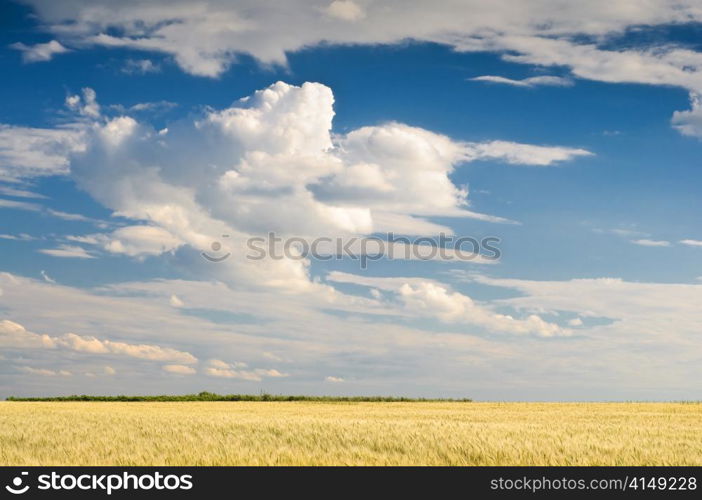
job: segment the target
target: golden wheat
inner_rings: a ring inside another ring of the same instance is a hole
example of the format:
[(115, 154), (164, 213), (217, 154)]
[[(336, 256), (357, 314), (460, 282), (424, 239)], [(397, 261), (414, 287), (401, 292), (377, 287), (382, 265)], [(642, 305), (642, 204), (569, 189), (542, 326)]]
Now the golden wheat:
[(669, 403), (370, 403), (250, 402), (120, 403), (49, 403), (1, 402), (0, 407), (0, 465), (562, 465), (702, 465), (702, 405)]

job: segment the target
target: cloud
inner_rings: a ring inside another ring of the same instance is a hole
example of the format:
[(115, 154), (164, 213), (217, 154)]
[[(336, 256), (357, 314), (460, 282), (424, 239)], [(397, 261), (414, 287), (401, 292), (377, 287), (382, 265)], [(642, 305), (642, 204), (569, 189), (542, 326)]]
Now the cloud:
[(108, 252), (115, 254), (122, 254), (134, 257), (141, 257), (161, 254), (174, 251), (184, 243), (169, 232), (159, 227), (142, 225), (120, 227), (109, 234), (94, 234), (82, 236), (68, 236), (67, 240), (87, 244), (96, 245)]
[(50, 249), (40, 249), (38, 252), (55, 257), (64, 258), (92, 259), (96, 257), (81, 247), (69, 245), (60, 245), (56, 248)]
[[(642, 8), (633, 0), (626, 0), (615, 8), (601, 0), (574, 3), (560, 0), (546, 0), (522, 6), (507, 0), (472, 0), (435, 5), (420, 1), (396, 2), (392, 0), (378, 0), (370, 3), (345, 0), (326, 2), (291, 1), (273, 10), (253, 0), (232, 3), (223, 0), (151, 3), (129, 2), (126, 9), (107, 1), (78, 1), (58, 6), (48, 0), (32, 0), (32, 4), (47, 29), (58, 37), (83, 46), (97, 45), (171, 54), (183, 70), (197, 75), (214, 77), (226, 70), (238, 54), (248, 54), (265, 63), (286, 64), (286, 54), (322, 43), (341, 44), (388, 44), (411, 39), (448, 44), (460, 50), (476, 50), (512, 54), (510, 59), (544, 65), (566, 65), (590, 78), (608, 80), (618, 78), (650, 80), (649, 74), (661, 73), (668, 68), (678, 70), (670, 76), (682, 85), (699, 78), (697, 61), (686, 50), (673, 47), (658, 48), (645, 55), (634, 49), (617, 52), (597, 49), (589, 40), (606, 40), (610, 36), (625, 33), (630, 27), (663, 25), (701, 21), (702, 12), (695, 2), (653, 2)], [(631, 64), (621, 64), (621, 60), (631, 60)]]
[(31, 211), (41, 211), (41, 206), (37, 204), (29, 202), (3, 199), (0, 199), (0, 208), (5, 208), (22, 210)]
[(69, 221), (92, 222), (97, 222), (101, 223), (103, 221), (96, 221), (96, 220), (81, 214), (72, 213), (50, 209), (45, 210), (48, 215)]
[(684, 239), (679, 241), (679, 243), (687, 246), (698, 247), (702, 247), (702, 240)]
[(45, 282), (49, 283), (54, 284), (57, 282), (49, 276), (44, 270), (41, 270), (40, 273)]
[(130, 74), (140, 74), (157, 73), (161, 71), (160, 65), (155, 63), (149, 59), (127, 59), (124, 64), (121, 70), (125, 73)]
[(169, 300), (170, 305), (174, 307), (180, 308), (185, 306), (184, 302), (176, 295), (172, 294)]
[[(471, 293), (471, 299), (482, 308), (523, 319), (535, 313), (564, 323), (577, 316), (586, 323), (567, 338), (546, 338), (535, 335), (511, 335), (489, 334), (486, 329), (469, 323), (443, 321), (407, 308), (396, 292), (405, 282), (415, 288), (427, 278), (387, 278), (357, 277), (368, 280), (359, 294), (347, 295), (335, 290), (316, 293), (291, 293), (276, 289), (254, 289), (210, 279), (199, 281), (177, 279), (119, 283), (84, 290), (0, 272), (3, 314), (40, 332), (72, 331), (86, 335), (99, 324), (102, 332), (120, 332), (123, 342), (176, 347), (182, 345), (199, 358), (240, 359), (254, 368), (224, 361), (223, 370), (255, 372), (268, 351), (294, 361), (296, 391), (312, 392), (330, 374), (345, 377), (344, 387), (357, 392), (422, 394), (416, 387), (430, 387), (437, 394), (485, 399), (662, 399), (695, 397), (701, 349), (697, 338), (701, 321), (702, 284), (666, 283), (635, 283), (614, 279), (554, 281), (504, 280), (471, 274), (491, 299), (480, 301)], [(158, 393), (182, 390), (177, 377), (156, 377), (163, 364), (189, 364), (173, 361), (144, 363), (133, 357), (120, 356), (119, 373), (139, 373), (141, 390)], [(0, 349), (4, 354), (17, 350), (36, 367), (63, 353), (61, 349), (24, 348)], [(75, 366), (109, 354), (78, 355), (67, 349), (66, 355)], [(102, 377), (103, 388), (115, 393), (122, 391), (124, 381)], [(252, 321), (210, 321), (223, 313), (248, 316)], [(209, 382), (224, 390), (238, 379), (214, 376)], [(268, 388), (284, 392), (283, 378), (263, 378)], [(167, 299), (174, 293), (189, 305), (187, 311), (172, 307)], [(77, 380), (72, 384), (76, 391), (90, 391), (92, 387)], [(382, 287), (379, 297), (370, 298), (367, 291)], [(12, 387), (22, 387), (22, 378), (9, 379)], [(76, 372), (97, 370), (95, 363)], [(65, 392), (65, 386), (56, 386), (56, 392)], [(448, 285), (437, 284), (451, 293)]]
[(255, 372), (256, 373), (263, 376), (267, 377), (280, 378), (288, 377), (288, 374), (284, 373), (281, 372), (275, 369), (256, 369)]
[(582, 319), (578, 317), (579, 318), (574, 318), (568, 321), (568, 325), (574, 327), (578, 327), (583, 326), (584, 323), (583, 323)]
[(326, 11), (329, 16), (346, 21), (357, 21), (365, 17), (365, 13), (362, 7), (361, 7), (355, 2), (351, 0), (334, 0), (327, 6)]
[(172, 364), (170, 365), (165, 365), (161, 368), (165, 371), (169, 373), (181, 375), (191, 375), (196, 373), (195, 369), (189, 366), (183, 365)]
[(18, 198), (25, 198), (46, 199), (47, 197), (41, 194), (26, 190), (8, 186), (0, 186), (0, 194), (7, 196)]
[(110, 366), (105, 366), (103, 370), (103, 371), (105, 375), (112, 376), (116, 374), (116, 370)]
[(419, 278), (377, 278), (360, 276), (334, 271), (327, 276), (328, 280), (340, 283), (349, 283), (371, 287), (392, 292), (408, 314), (423, 317), (436, 318), (445, 323), (458, 323), (474, 325), (492, 332), (518, 335), (531, 334), (544, 337), (567, 336), (571, 334), (570, 330), (544, 320), (536, 314), (531, 314), (521, 320), (508, 315), (496, 313), (488, 307), (477, 303), (468, 296), (451, 290), (447, 285)]
[(82, 133), (78, 130), (68, 128), (46, 129), (22, 127), (0, 124), (0, 178), (12, 180), (35, 177), (67, 174), (69, 170), (68, 154), (82, 150), (84, 146), (82, 139)]
[(484, 75), (472, 78), (469, 80), (476, 81), (482, 81), (491, 83), (504, 84), (512, 86), (523, 87), (550, 86), (558, 86), (565, 87), (573, 85), (573, 81), (567, 78), (555, 76), (540, 76), (530, 77), (519, 80), (512, 79), (504, 77), (491, 75)]
[(15, 235), (11, 234), (0, 234), (0, 239), (19, 241), (32, 241), (37, 239), (37, 238), (25, 233), (20, 233)]
[(326, 382), (335, 383), (340, 383), (344, 382), (344, 379), (340, 377), (332, 376), (327, 376), (325, 379)]
[(61, 349), (76, 352), (94, 354), (107, 354), (131, 357), (145, 360), (166, 362), (170, 361), (185, 364), (192, 364), (198, 361), (192, 354), (170, 348), (147, 344), (133, 344), (108, 340), (103, 340), (90, 336), (82, 336), (72, 333), (54, 337), (49, 335), (32, 333), (19, 324), (8, 320), (0, 320), (0, 346), (11, 348), (28, 348)]
[(653, 247), (668, 247), (671, 245), (670, 242), (662, 240), (640, 239), (630, 241), (633, 243), (640, 246)]
[[(97, 245), (104, 251), (136, 257), (166, 253), (185, 245), (203, 252), (227, 234), (227, 251), (235, 254), (216, 269), (223, 280), (309, 291), (330, 289), (310, 279), (308, 260), (252, 261), (243, 257), (248, 236), (269, 232), (310, 236), (348, 236), (383, 231), (439, 231), (447, 228), (429, 221), (428, 217), (468, 217), (489, 222), (511, 222), (504, 218), (471, 210), (467, 189), (451, 182), (451, 175), (461, 164), (478, 159), (497, 159), (513, 164), (546, 165), (590, 154), (579, 148), (536, 146), (499, 141), (476, 143), (458, 141), (424, 129), (393, 122), (355, 129), (343, 134), (332, 134), (334, 93), (326, 86), (310, 82), (298, 87), (278, 82), (222, 110), (209, 109), (194, 120), (191, 116), (169, 124), (167, 133), (161, 133), (147, 123), (125, 115), (111, 116), (108, 108), (101, 107), (92, 89), (84, 88), (81, 95), (69, 96), (66, 103), (76, 121), (69, 127), (79, 147), (63, 152), (62, 171), (69, 172), (78, 185), (116, 215), (133, 220), (135, 224), (104, 234), (71, 237), (75, 243)], [(44, 252), (53, 256), (87, 258), (92, 254), (80, 245), (64, 245)], [(66, 219), (104, 223), (79, 215), (48, 209), (45, 213)]]
[[(641, 348), (646, 345), (657, 343), (659, 350), (668, 350), (675, 344), (683, 350), (693, 348), (702, 316), (702, 312), (695, 306), (702, 298), (702, 285), (671, 283), (647, 283), (629, 282), (616, 278), (578, 279), (563, 281), (536, 281), (512, 279), (497, 279), (476, 275), (475, 280), (482, 284), (507, 288), (522, 292), (522, 296), (501, 300), (502, 304), (525, 309), (539, 308), (551, 311), (566, 311), (577, 314), (582, 317), (603, 318), (609, 319), (593, 330), (589, 335), (604, 335), (610, 342), (614, 342), (614, 336), (621, 337), (625, 336)], [(671, 326), (670, 319), (674, 318), (675, 326)]]
[(24, 372), (31, 375), (36, 375), (52, 377), (61, 376), (67, 377), (72, 375), (71, 371), (61, 370), (56, 371), (48, 369), (39, 369), (26, 366), (19, 368)]
[(592, 231), (599, 234), (613, 234), (620, 237), (626, 238), (643, 237), (650, 236), (650, 234), (635, 229), (623, 228), (604, 229), (600, 228), (593, 228)]
[(212, 377), (227, 378), (232, 378), (250, 381), (260, 381), (265, 377), (271, 377), (275, 378), (285, 377), (289, 376), (274, 369), (263, 369), (247, 370), (241, 368), (246, 368), (246, 364), (236, 363), (230, 364), (217, 359), (209, 360), (209, 366), (205, 368), (204, 373)]
[(163, 112), (169, 110), (178, 106), (178, 104), (170, 101), (163, 100), (159, 101), (138, 103), (128, 107), (118, 104), (111, 105), (110, 108), (122, 114), (131, 114), (143, 112)]
[(52, 59), (54, 55), (68, 52), (71, 51), (55, 40), (52, 40), (46, 43), (40, 43), (32, 45), (27, 45), (23, 43), (19, 42), (11, 44), (10, 47), (14, 49), (22, 52), (22, 58), (25, 63), (42, 62), (48, 61)]
[(490, 141), (492, 142), (468, 144), (466, 154), (468, 160), (481, 159), (494, 159), (501, 160), (514, 165), (549, 166), (556, 163), (567, 161), (583, 156), (590, 156), (594, 154), (584, 149), (553, 146), (542, 146), (502, 141)]
[(674, 112), (671, 121), (672, 126), (684, 135), (696, 137), (702, 140), (702, 96), (698, 93), (693, 91), (690, 95), (691, 110), (679, 111)]
[(71, 95), (66, 98), (65, 103), (68, 108), (84, 116), (92, 118), (96, 118), (100, 117), (100, 105), (97, 103), (95, 91), (91, 88), (82, 88), (82, 95)]
[[(679, 86), (695, 93), (702, 93), (702, 54), (677, 43), (660, 43), (657, 36), (635, 44), (613, 44), (632, 30), (652, 30), (671, 25), (702, 22), (702, 10), (694, 0), (648, 2), (643, 9), (636, 0), (621, 0), (615, 7), (603, 0), (572, 2), (561, 0), (541, 0), (520, 6), (509, 0), (468, 0), (437, 5), (418, 0), (399, 3), (395, 0), (311, 2), (304, 0), (291, 0), (272, 10), (256, 0), (242, 0), (235, 3), (224, 0), (154, 1), (147, 4), (134, 0), (118, 5), (107, 0), (81, 0), (59, 5), (48, 0), (29, 0), (44, 28), (59, 40), (71, 46), (85, 48), (97, 46), (169, 54), (185, 72), (204, 77), (219, 77), (243, 54), (247, 54), (264, 64), (286, 65), (289, 53), (325, 44), (396, 44), (409, 40), (445, 44), (461, 52), (497, 52), (505, 61), (542, 67), (566, 67), (577, 78), (613, 83), (632, 83)], [(526, 86), (564, 84), (569, 80), (550, 76), (541, 76), (518, 80), (484, 74), (478, 79), (511, 85)], [(673, 125), (687, 135), (699, 136), (698, 110), (676, 113)], [(24, 55), (41, 52), (23, 45)]]

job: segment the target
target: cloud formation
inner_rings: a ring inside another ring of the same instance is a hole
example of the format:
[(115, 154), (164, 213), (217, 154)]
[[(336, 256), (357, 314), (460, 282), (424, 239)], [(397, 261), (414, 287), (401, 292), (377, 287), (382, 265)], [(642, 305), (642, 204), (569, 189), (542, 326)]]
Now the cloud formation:
[(702, 96), (695, 92), (690, 94), (690, 110), (674, 112), (671, 121), (672, 126), (684, 135), (702, 139)]
[(169, 364), (162, 367), (163, 370), (169, 373), (180, 375), (192, 375), (196, 373), (195, 369), (189, 366), (176, 364)]
[(531, 314), (521, 320), (512, 316), (498, 313), (483, 305), (477, 303), (468, 296), (451, 290), (447, 285), (418, 278), (376, 278), (359, 276), (335, 271), (328, 275), (327, 279), (333, 282), (353, 284), (372, 287), (393, 293), (407, 314), (438, 319), (446, 323), (461, 323), (483, 328), (491, 332), (517, 335), (528, 334), (544, 337), (567, 336), (572, 333), (569, 329), (560, 327), (558, 324), (545, 321), (536, 314)]
[[(629, 30), (702, 22), (702, 8), (693, 0), (650, 0), (643, 6), (636, 0), (621, 0), (615, 4), (602, 0), (571, 2), (567, 0), (538, 0), (522, 5), (509, 0), (473, 0), (428, 4), (421, 0), (357, 0), (292, 0), (271, 8), (255, 0), (245, 0), (234, 3), (224, 0), (159, 0), (146, 4), (137, 0), (116, 3), (105, 0), (77, 0), (68, 4), (44, 0), (29, 0), (44, 28), (59, 40), (30, 47), (19, 43), (14, 45), (30, 60), (48, 60), (55, 53), (67, 50), (60, 42), (72, 47), (117, 47), (168, 54), (185, 72), (206, 77), (217, 77), (227, 70), (241, 54), (250, 55), (264, 64), (286, 65), (288, 53), (322, 44), (393, 44), (409, 39), (445, 44), (459, 51), (486, 51), (498, 53), (507, 61), (543, 67), (567, 67), (575, 77), (613, 83), (636, 83), (677, 86), (690, 90), (693, 98), (702, 91), (702, 53), (674, 44), (644, 43), (614, 50), (607, 43), (625, 36)], [(541, 76), (518, 80), (485, 74), (477, 79), (518, 86), (567, 85), (568, 78)], [(687, 135), (699, 136), (698, 111), (694, 109), (678, 112), (673, 118), (674, 126)], [(153, 67), (147, 63), (134, 63), (134, 71), (149, 72)]]
[(653, 247), (668, 247), (671, 245), (669, 241), (662, 240), (642, 239), (635, 239), (637, 240), (632, 240), (632, 244), (633, 243), (640, 246)]
[(68, 154), (84, 149), (81, 131), (69, 128), (46, 129), (23, 127), (0, 124), (0, 179), (15, 181), (19, 179), (42, 176), (63, 175), (69, 173), (69, 165)]
[[(506, 0), (446, 2), (436, 5), (417, 0), (399, 2), (395, 0), (358, 1), (344, 0), (290, 1), (273, 9), (253, 0), (232, 3), (223, 0), (166, 2), (163, 6), (131, 0), (118, 5), (108, 1), (79, 1), (59, 5), (49, 0), (30, 0), (48, 30), (68, 43), (78, 46), (94, 45), (129, 48), (170, 54), (185, 71), (204, 76), (217, 76), (233, 62), (237, 54), (249, 54), (265, 63), (285, 64), (287, 53), (324, 42), (335, 44), (368, 44), (395, 43), (408, 39), (449, 44), (460, 50), (487, 50), (517, 54), (510, 57), (515, 60), (530, 60), (534, 64), (572, 66), (577, 73), (597, 79), (627, 74), (627, 80), (642, 78), (662, 67), (678, 68), (681, 81), (700, 78), (695, 65), (683, 79), (683, 67), (694, 60), (694, 55), (673, 47), (648, 53), (635, 50), (617, 52), (604, 50), (587, 41), (623, 33), (632, 26), (651, 26), (702, 21), (702, 9), (693, 1), (650, 1), (644, 9), (636, 0), (624, 0), (615, 4), (601, 0), (570, 2), (566, 0), (540, 0), (524, 5)], [(618, 65), (616, 59), (638, 61), (638, 65)], [(581, 35), (583, 42), (573, 41), (573, 35)], [(585, 68), (600, 69), (599, 75)]]
[(69, 52), (69, 50), (56, 40), (52, 40), (46, 43), (38, 43), (33, 45), (29, 45), (19, 42), (11, 44), (10, 47), (19, 51), (22, 53), (22, 58), (25, 63), (40, 62), (50, 61), (54, 55)]
[(92, 259), (96, 257), (80, 246), (70, 245), (60, 245), (56, 248), (44, 249), (37, 250), (41, 253), (55, 257), (64, 258)]
[(476, 81), (480, 81), (492, 83), (509, 85), (519, 87), (553, 86), (558, 86), (565, 87), (573, 85), (573, 81), (567, 78), (555, 76), (537, 76), (525, 78), (520, 80), (512, 79), (500, 76), (490, 75), (485, 75), (472, 78), (469, 80)]
[(197, 359), (189, 353), (180, 351), (170, 348), (146, 344), (132, 344), (107, 340), (103, 340), (90, 336), (81, 336), (73, 333), (69, 333), (56, 337), (44, 334), (39, 334), (28, 331), (20, 324), (7, 320), (0, 320), (0, 346), (7, 348), (28, 348), (61, 349), (77, 352), (92, 354), (107, 354), (130, 357), (153, 361), (169, 361), (186, 364), (196, 363)]
[(274, 369), (263, 369), (247, 370), (245, 364), (239, 363), (227, 363), (220, 360), (214, 359), (209, 361), (209, 366), (205, 367), (204, 374), (214, 377), (239, 379), (247, 381), (261, 381), (265, 377), (275, 377), (273, 378), (287, 377), (287, 374), (282, 373)]
[[(67, 173), (95, 199), (118, 215), (139, 222), (107, 233), (70, 237), (70, 243), (41, 252), (58, 257), (91, 258), (96, 252), (75, 244), (91, 245), (106, 252), (137, 257), (172, 252), (185, 245), (203, 251), (225, 234), (232, 257), (219, 268), (228, 279), (267, 286), (330, 291), (309, 279), (308, 261), (290, 260), (253, 262), (242, 257), (247, 236), (273, 231), (282, 235), (311, 236), (346, 236), (382, 232), (435, 234), (447, 229), (426, 219), (432, 217), (466, 217), (495, 222), (508, 222), (505, 218), (471, 211), (466, 187), (454, 185), (449, 176), (463, 163), (483, 159), (518, 165), (549, 166), (592, 154), (581, 148), (522, 144), (505, 141), (475, 142), (460, 141), (420, 128), (394, 122), (358, 128), (343, 134), (332, 134), (334, 96), (330, 88), (314, 82), (298, 86), (278, 82), (222, 110), (208, 110), (199, 117), (180, 120), (159, 131), (129, 115), (108, 113), (99, 103), (93, 90), (85, 87), (80, 95), (70, 95), (65, 102), (76, 118), (70, 129), (71, 147), (51, 162), (53, 173)], [(31, 130), (51, 152), (65, 142), (64, 131)], [(20, 148), (13, 155), (30, 154)]]

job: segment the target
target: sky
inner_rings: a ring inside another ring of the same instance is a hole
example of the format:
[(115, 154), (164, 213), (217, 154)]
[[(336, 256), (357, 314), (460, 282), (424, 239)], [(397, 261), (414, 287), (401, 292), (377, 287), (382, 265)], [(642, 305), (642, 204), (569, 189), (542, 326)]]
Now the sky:
[[(497, 1), (293, 0), (288, 2), (32, 0), (0, 3), (0, 397), (81, 394), (159, 394), (200, 392), (449, 397), (485, 400), (685, 400), (702, 398), (702, 307), (702, 170), (702, 8), (697, 1)], [(472, 260), (381, 258), (363, 264), (350, 256), (299, 256), (251, 258), (251, 238), (337, 239), (345, 244), (370, 237), (386, 240), (390, 234), (412, 238), (498, 238), (499, 260), (486, 255)]]

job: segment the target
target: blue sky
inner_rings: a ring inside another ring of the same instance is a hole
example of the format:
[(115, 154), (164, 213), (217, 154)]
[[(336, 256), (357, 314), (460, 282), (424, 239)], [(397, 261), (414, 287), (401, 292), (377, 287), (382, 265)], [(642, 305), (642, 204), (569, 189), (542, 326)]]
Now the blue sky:
[[(633, 11), (592, 1), (575, 6), (557, 0), (537, 2), (520, 14), (501, 2), (445, 3), (430, 17), (421, 2), (335, 0), (273, 6), (243, 2), (176, 2), (167, 19), (144, 3), (33, 2), (2, 4), (0, 37), (3, 99), (0, 108), (0, 291), (0, 396), (78, 393), (161, 393), (193, 391), (442, 396), (488, 399), (699, 399), (699, 311), (702, 244), (699, 156), (702, 151), (702, 107), (694, 101), (702, 90), (702, 54), (698, 51), (701, 14), (693, 3), (675, 11), (662, 2)], [(350, 238), (388, 232), (432, 237), (442, 230), (461, 236), (499, 236), (502, 257), (496, 264), (382, 259), (361, 270), (356, 260), (250, 262), (241, 251), (247, 238), (275, 231), (285, 236)], [(214, 265), (200, 256), (226, 233), (231, 258)]]

